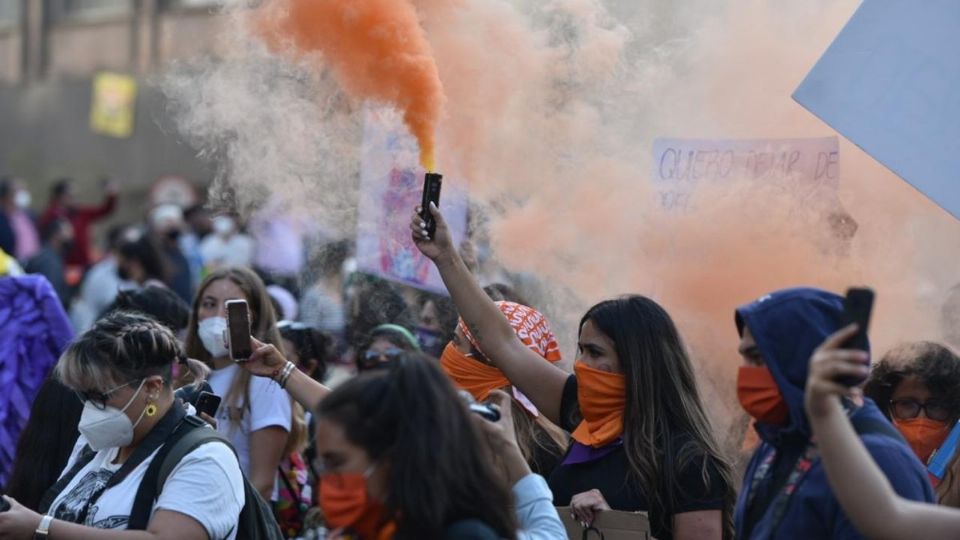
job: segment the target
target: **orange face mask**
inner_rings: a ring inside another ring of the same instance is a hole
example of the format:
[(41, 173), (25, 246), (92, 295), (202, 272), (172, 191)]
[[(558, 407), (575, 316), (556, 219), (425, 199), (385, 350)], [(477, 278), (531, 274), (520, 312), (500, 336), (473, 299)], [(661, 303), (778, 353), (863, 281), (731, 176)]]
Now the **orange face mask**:
[(452, 342), (447, 344), (441, 356), (440, 362), (442, 368), (451, 379), (457, 387), (468, 392), (478, 401), (484, 401), (492, 391), (511, 385), (503, 373), (498, 369), (467, 356), (458, 350)]
[(625, 394), (625, 379), (623, 375), (594, 369), (577, 360), (574, 366), (577, 383), (577, 394), (579, 406), (584, 419), (572, 434), (573, 438), (582, 444), (598, 448), (614, 441), (623, 434), (623, 418), (626, 399)]
[(354, 532), (363, 540), (387, 537), (384, 533), (394, 528), (392, 522), (382, 526), (383, 506), (377, 502), (369, 500), (367, 492), (367, 479), (372, 472), (372, 468), (365, 473), (345, 474), (325, 474), (320, 477), (319, 504), (328, 526), (332, 530), (348, 529)]
[(932, 455), (943, 443), (949, 435), (949, 427), (947, 423), (920, 417), (906, 420), (893, 419), (894, 424), (907, 441), (920, 460), (926, 465)]
[(789, 420), (789, 409), (768, 367), (764, 366), (741, 366), (738, 371), (737, 388), (738, 398), (744, 410), (759, 423), (775, 426), (785, 426)]

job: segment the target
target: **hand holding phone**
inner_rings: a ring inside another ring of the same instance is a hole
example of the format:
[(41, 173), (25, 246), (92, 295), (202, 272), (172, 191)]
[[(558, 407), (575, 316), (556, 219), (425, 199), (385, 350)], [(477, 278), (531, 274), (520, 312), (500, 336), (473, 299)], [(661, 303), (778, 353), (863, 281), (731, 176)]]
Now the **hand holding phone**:
[(235, 361), (240, 362), (246, 361), (252, 354), (252, 345), (250, 340), (251, 332), (248, 307), (246, 300), (231, 300), (226, 302), (228, 327), (227, 332), (227, 346), (229, 350), (231, 358)]
[(195, 406), (198, 414), (204, 413), (213, 418), (215, 418), (222, 399), (221, 397), (211, 392), (204, 391), (200, 393)]
[(420, 216), (426, 225), (426, 229), (430, 238), (433, 239), (436, 231), (436, 223), (434, 218), (429, 209), (431, 202), (439, 208), (440, 193), (442, 185), (442, 174), (428, 172), (425, 176), (424, 186), (423, 190)]

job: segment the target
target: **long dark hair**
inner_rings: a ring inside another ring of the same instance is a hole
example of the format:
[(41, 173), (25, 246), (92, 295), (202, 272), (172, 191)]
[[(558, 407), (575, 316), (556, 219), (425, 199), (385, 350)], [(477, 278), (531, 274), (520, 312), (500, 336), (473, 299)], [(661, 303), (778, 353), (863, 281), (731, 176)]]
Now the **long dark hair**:
[(646, 497), (650, 501), (651, 519), (658, 521), (663, 530), (672, 531), (672, 516), (684, 488), (679, 481), (680, 472), (694, 463), (701, 463), (704, 482), (710, 482), (708, 464), (715, 465), (725, 485), (726, 503), (723, 513), (724, 537), (732, 537), (733, 529), (731, 515), (734, 497), (731, 467), (715, 437), (700, 396), (693, 368), (676, 326), (667, 312), (653, 300), (639, 295), (631, 295), (605, 301), (591, 307), (580, 322), (580, 331), (588, 320), (613, 341), (626, 383), (626, 404), (624, 414), (624, 448), (630, 468), (630, 480), (646, 488)]
[(66, 465), (78, 437), (78, 425), (83, 406), (76, 394), (53, 377), (48, 377), (39, 390), (32, 404), (29, 419), (18, 441), (16, 456), (6, 488), (6, 493), (28, 508), (36, 511), (44, 492), (56, 482)]
[(478, 519), (494, 529), (500, 538), (516, 538), (516, 525), (511, 492), (492, 463), (488, 445), (478, 431), (451, 383), (432, 359), (419, 353), (408, 353), (390, 368), (366, 372), (344, 383), (321, 401), (317, 414), (343, 427), (349, 442), (364, 449), (372, 460), (387, 462), (390, 473), (386, 506), (388, 516), (397, 517), (397, 539), (442, 538), (445, 527), (459, 520)]

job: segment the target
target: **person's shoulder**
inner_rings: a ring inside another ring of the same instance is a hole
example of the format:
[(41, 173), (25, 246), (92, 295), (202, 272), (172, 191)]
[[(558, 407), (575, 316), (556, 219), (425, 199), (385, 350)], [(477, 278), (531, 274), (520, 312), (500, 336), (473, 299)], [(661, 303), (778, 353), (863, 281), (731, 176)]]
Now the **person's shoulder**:
[(500, 537), (495, 530), (484, 522), (478, 519), (466, 519), (454, 522), (446, 526), (443, 536), (444, 540), (499, 540)]

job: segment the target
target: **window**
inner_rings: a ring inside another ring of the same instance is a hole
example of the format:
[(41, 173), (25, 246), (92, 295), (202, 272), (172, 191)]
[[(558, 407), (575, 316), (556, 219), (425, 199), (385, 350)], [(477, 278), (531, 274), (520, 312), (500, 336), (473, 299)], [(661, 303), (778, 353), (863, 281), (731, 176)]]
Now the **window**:
[(133, 12), (132, 0), (50, 0), (51, 15), (56, 20), (91, 19), (129, 14)]
[(20, 24), (20, 16), (21, 0), (0, 0), (0, 28), (7, 28), (21, 25)]

